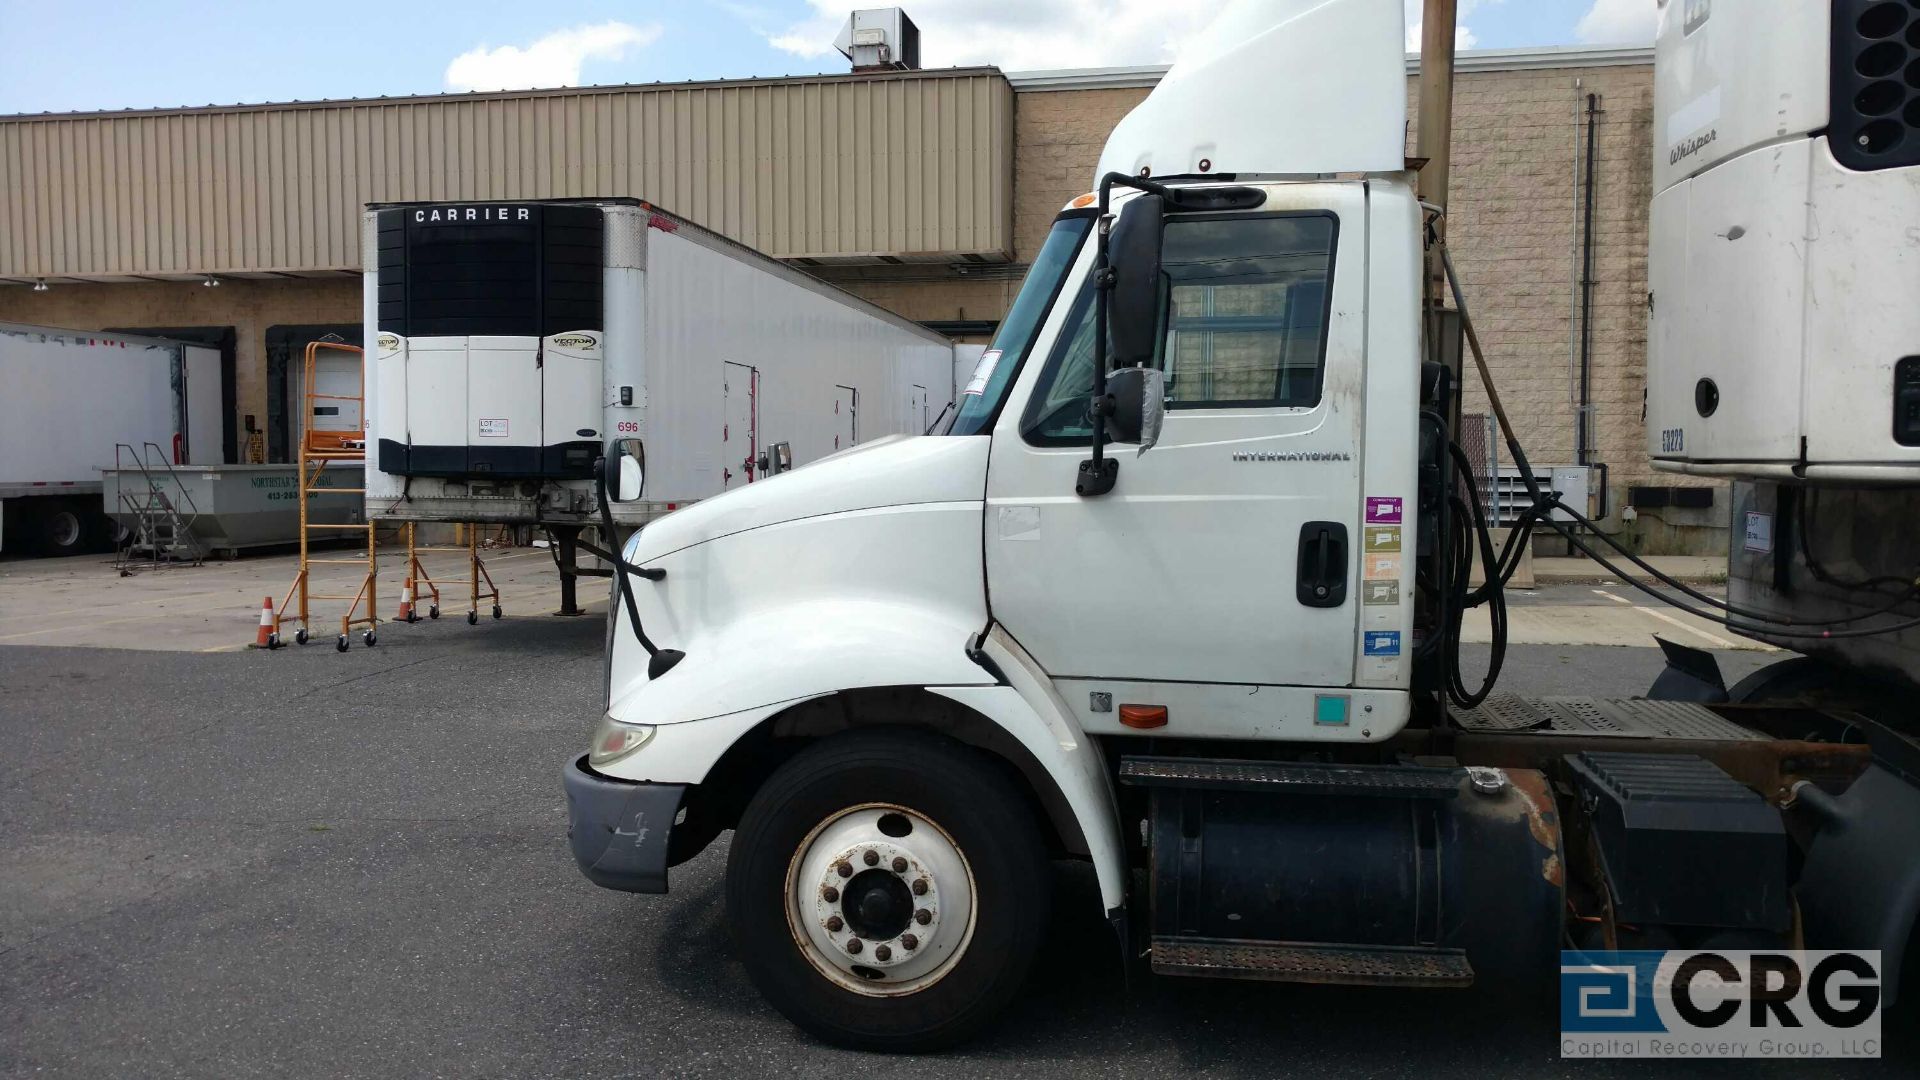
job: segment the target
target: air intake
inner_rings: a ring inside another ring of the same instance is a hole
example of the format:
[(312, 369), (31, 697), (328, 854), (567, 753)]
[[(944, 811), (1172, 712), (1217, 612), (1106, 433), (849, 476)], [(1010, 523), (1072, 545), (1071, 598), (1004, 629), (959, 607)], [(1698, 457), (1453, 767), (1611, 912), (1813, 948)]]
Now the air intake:
[(1920, 0), (1833, 0), (1830, 143), (1836, 160), (1852, 170), (1865, 171), (1920, 165)]

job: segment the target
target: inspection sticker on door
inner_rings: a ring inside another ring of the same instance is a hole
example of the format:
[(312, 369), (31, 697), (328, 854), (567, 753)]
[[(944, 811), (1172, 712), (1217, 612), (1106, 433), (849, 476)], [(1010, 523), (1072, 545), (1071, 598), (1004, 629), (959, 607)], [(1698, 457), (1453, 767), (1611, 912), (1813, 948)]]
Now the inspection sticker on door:
[(1363, 582), (1363, 606), (1397, 606), (1400, 601), (1400, 582), (1396, 580)]
[(480, 438), (504, 438), (509, 436), (509, 420), (504, 418), (482, 418), (477, 420), (477, 433)]
[(1401, 524), (1403, 520), (1403, 500), (1398, 497), (1367, 497), (1366, 502), (1366, 523), (1371, 524)]
[(1399, 526), (1381, 526), (1369, 525), (1364, 531), (1364, 547), (1367, 552), (1400, 552), (1402, 547), (1401, 530)]
[(1397, 631), (1367, 631), (1363, 637), (1363, 650), (1365, 656), (1372, 657), (1399, 656), (1401, 652), (1401, 633)]
[(1759, 554), (1771, 554), (1774, 546), (1773, 537), (1773, 518), (1770, 514), (1755, 512), (1746, 512), (1745, 519), (1744, 549), (1749, 552)]
[(1368, 552), (1363, 557), (1363, 580), (1381, 580), (1392, 579), (1397, 581), (1401, 574), (1401, 556), (1396, 553), (1382, 553)]

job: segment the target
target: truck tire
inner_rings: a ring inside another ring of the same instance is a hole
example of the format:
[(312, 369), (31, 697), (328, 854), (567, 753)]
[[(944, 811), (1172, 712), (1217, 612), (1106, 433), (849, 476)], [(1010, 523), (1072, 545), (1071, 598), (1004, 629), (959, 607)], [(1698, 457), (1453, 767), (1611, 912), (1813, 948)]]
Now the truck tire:
[(993, 761), (977, 750), (930, 732), (886, 727), (850, 732), (823, 740), (795, 756), (767, 780), (744, 811), (729, 853), (726, 887), (728, 921), (739, 956), (760, 993), (793, 1022), (825, 1041), (852, 1048), (897, 1052), (933, 1051), (963, 1041), (991, 1022), (1018, 994), (1048, 921), (1050, 865), (1027, 799)]
[(80, 506), (71, 501), (63, 499), (39, 499), (32, 508), (32, 533), (36, 550), (42, 555), (55, 557), (82, 554), (89, 550), (90, 532), (86, 515)]

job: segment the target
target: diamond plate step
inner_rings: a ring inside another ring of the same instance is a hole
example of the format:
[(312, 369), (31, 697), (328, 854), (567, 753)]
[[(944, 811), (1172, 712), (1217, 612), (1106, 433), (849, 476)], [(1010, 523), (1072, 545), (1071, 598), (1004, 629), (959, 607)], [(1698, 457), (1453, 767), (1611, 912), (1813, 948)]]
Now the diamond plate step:
[(1252, 761), (1200, 758), (1138, 757), (1123, 757), (1119, 772), (1121, 782), (1132, 786), (1251, 790), (1279, 794), (1306, 795), (1350, 795), (1392, 798), (1453, 798), (1458, 794), (1464, 770), (1410, 766), (1360, 766), (1317, 763)]
[(1281, 943), (1219, 939), (1155, 937), (1152, 944), (1151, 967), (1156, 974), (1326, 984), (1438, 988), (1470, 986), (1474, 980), (1473, 970), (1463, 951), (1409, 947)]

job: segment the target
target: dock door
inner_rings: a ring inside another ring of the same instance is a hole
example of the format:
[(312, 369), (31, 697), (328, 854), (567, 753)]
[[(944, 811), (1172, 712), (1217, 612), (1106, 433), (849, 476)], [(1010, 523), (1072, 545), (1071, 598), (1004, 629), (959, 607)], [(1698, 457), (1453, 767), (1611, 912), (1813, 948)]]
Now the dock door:
[(758, 400), (759, 370), (749, 365), (728, 361), (723, 366), (723, 442), (721, 455), (723, 488), (728, 487), (733, 479), (740, 478), (748, 484), (754, 480), (758, 445)]

